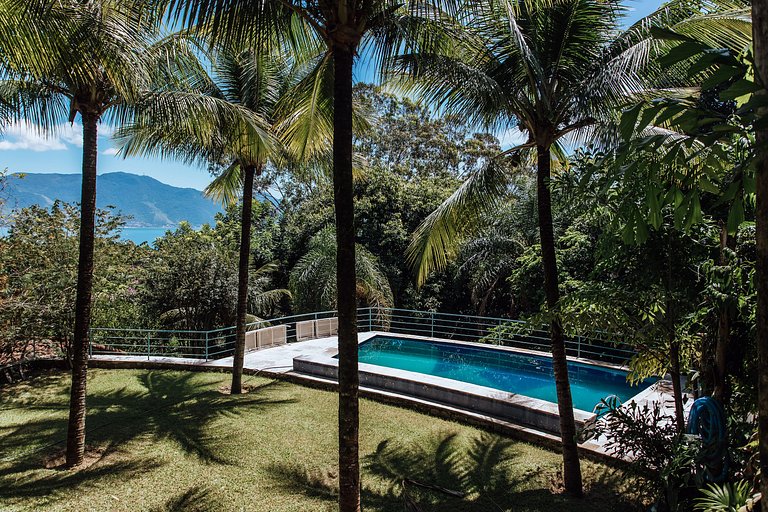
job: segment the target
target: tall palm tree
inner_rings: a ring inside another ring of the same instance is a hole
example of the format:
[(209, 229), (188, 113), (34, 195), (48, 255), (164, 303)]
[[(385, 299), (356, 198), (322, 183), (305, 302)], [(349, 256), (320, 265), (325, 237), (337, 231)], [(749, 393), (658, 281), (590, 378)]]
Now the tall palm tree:
[[(157, 9), (169, 9), (171, 18), (189, 25), (197, 25), (211, 31), (216, 39), (264, 41), (273, 37), (289, 41), (298, 49), (309, 40), (320, 41), (333, 65), (333, 173), (337, 250), (337, 299), (339, 323), (339, 473), (340, 482), (339, 503), (341, 512), (360, 511), (358, 372), (356, 316), (355, 244), (353, 190), (353, 116), (352, 93), (354, 60), (362, 46), (369, 45), (373, 53), (380, 55), (394, 53), (400, 49), (401, 36), (405, 33), (429, 35), (427, 27), (437, 28), (430, 22), (436, 12), (434, 3), (411, 1), (379, 0), (154, 0), (149, 3)], [(441, 0), (438, 4), (455, 3), (450, 0)]]
[[(452, 45), (443, 45), (441, 51), (417, 50), (399, 57), (400, 71), (404, 86), (440, 107), (487, 127), (506, 129), (516, 126), (526, 137), (526, 141), (506, 152), (521, 159), (526, 154), (535, 158), (538, 222), (547, 311), (550, 316), (550, 333), (563, 451), (565, 489), (576, 496), (583, 492), (562, 324), (557, 313), (560, 297), (550, 185), (553, 160), (557, 162), (564, 156), (563, 140), (575, 141), (598, 137), (615, 109), (631, 94), (639, 94), (644, 88), (638, 74), (646, 62), (650, 49), (640, 35), (647, 31), (636, 26), (616, 39), (621, 8), (617, 0), (505, 0), (491, 4), (481, 15), (475, 12), (463, 18), (468, 30)], [(463, 232), (477, 226), (484, 214), (496, 208), (499, 200), (508, 194), (510, 175), (494, 162), (472, 176), (418, 228), (409, 250), (409, 260), (419, 268), (419, 281), (423, 282), (431, 271), (443, 266), (455, 250)]]
[[(756, 207), (757, 275), (757, 336), (759, 359), (758, 367), (759, 385), (758, 421), (759, 425), (759, 449), (761, 476), (761, 490), (764, 501), (768, 496), (768, 127), (763, 123), (761, 128), (756, 130), (756, 140), (758, 151), (756, 171)], [(768, 4), (763, 0), (752, 0), (753, 46), (756, 71), (756, 82), (762, 85), (762, 89), (757, 93), (764, 98), (763, 106), (759, 113), (763, 116), (768, 116), (768, 109), (765, 105), (765, 100), (768, 95)]]
[(81, 210), (74, 336), (71, 350), (72, 380), (66, 456), (66, 464), (71, 467), (79, 465), (83, 460), (85, 440), (87, 350), (91, 306), (99, 123), (119, 124), (129, 113), (131, 103), (151, 80), (151, 75), (166, 66), (162, 63), (174, 61), (176, 52), (172, 41), (161, 39), (156, 18), (134, 16), (133, 1), (101, 0), (62, 0), (58, 2), (0, 0), (0, 30), (3, 34), (0, 46), (0, 96), (16, 121), (31, 123), (41, 131), (53, 132), (80, 117), (83, 131)]
[(224, 167), (219, 175), (206, 189), (207, 194), (226, 203), (234, 203), (240, 195), (242, 200), (235, 349), (231, 389), (232, 394), (241, 394), (247, 319), (251, 226), (254, 180), (268, 164), (281, 164), (288, 155), (279, 140), (281, 136), (304, 157), (312, 156), (330, 141), (330, 121), (332, 114), (328, 82), (330, 69), (327, 60), (317, 56), (305, 62), (294, 63), (280, 48), (251, 49), (231, 45), (217, 47), (206, 56), (210, 61), (210, 72), (201, 61), (192, 76), (176, 77), (170, 90), (165, 82), (160, 84), (161, 90), (147, 94), (141, 104), (141, 113), (135, 122), (119, 131), (116, 137), (123, 142), (126, 155), (144, 154), (170, 156), (190, 162), (201, 162)]

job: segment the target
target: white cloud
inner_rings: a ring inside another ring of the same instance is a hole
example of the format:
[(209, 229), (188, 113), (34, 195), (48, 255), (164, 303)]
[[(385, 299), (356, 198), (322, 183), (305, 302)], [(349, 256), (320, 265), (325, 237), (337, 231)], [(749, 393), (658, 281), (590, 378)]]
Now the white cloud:
[(518, 127), (514, 127), (502, 133), (498, 136), (500, 144), (503, 149), (507, 149), (524, 143), (528, 140), (527, 134), (523, 133)]
[(83, 143), (82, 125), (76, 123), (72, 124), (67, 123), (57, 126), (55, 133), (60, 139), (67, 143), (78, 147), (82, 147)]
[(118, 154), (119, 152), (120, 151), (116, 148), (111, 147), (106, 149), (101, 153), (104, 155), (110, 156), (114, 156)]
[(13, 123), (2, 129), (2, 138), (5, 140), (0, 140), (0, 150), (29, 150), (38, 152), (62, 150), (68, 149), (66, 145), (59, 137), (45, 133), (37, 127), (28, 123)]
[[(46, 131), (39, 126), (28, 122), (15, 122), (0, 128), (0, 150), (26, 150), (38, 152), (67, 150), (71, 147), (81, 148), (83, 144), (82, 137), (82, 125), (78, 123), (62, 123), (55, 126), (52, 130)], [(112, 135), (113, 131), (109, 126), (99, 125), (99, 137), (108, 137)]]

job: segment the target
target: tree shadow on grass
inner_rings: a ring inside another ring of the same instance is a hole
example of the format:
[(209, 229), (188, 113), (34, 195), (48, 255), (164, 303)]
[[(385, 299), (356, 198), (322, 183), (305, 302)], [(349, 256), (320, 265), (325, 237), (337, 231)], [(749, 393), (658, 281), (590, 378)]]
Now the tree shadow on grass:
[[(403, 444), (391, 439), (381, 442), (375, 452), (363, 458), (364, 482), (367, 474), (381, 480), (383, 484), (364, 487), (362, 493), (363, 504), (370, 509), (392, 511), (479, 511), (510, 510), (511, 506), (510, 488), (522, 483), (526, 477), (514, 474), (511, 470), (516, 454), (512, 440), (484, 433), (463, 443), (455, 434), (434, 435), (420, 439), (418, 443)], [(331, 501), (338, 497), (338, 482), (335, 473), (312, 470), (289, 464), (276, 464), (270, 469), (285, 490)]]
[(144, 459), (98, 463), (77, 471), (57, 470), (49, 470), (36, 472), (20, 470), (16, 468), (11, 468), (0, 471), (0, 489), (3, 489), (3, 497), (10, 500), (37, 497), (45, 497), (50, 502), (54, 501), (60, 491), (69, 492), (82, 485), (97, 487), (101, 485), (104, 478), (118, 474), (124, 479), (130, 479), (157, 468), (161, 465), (149, 458)]
[[(423, 438), (414, 443), (402, 443), (392, 439), (381, 442), (375, 452), (363, 458), (363, 479), (362, 502), (368, 510), (419, 512), (495, 512), (524, 509), (529, 511), (576, 510), (632, 510), (636, 505), (620, 495), (625, 477), (622, 473), (605, 468), (584, 472), (589, 484), (585, 499), (574, 499), (552, 491), (552, 481), (556, 480), (552, 468), (522, 471), (518, 468), (520, 454), (512, 440), (488, 433), (481, 433), (474, 437), (462, 440), (454, 434), (443, 434)], [(271, 472), (284, 490), (332, 502), (338, 498), (338, 479), (334, 470), (308, 469), (299, 465), (287, 463), (272, 465)]]
[[(158, 465), (147, 460), (135, 460), (135, 455), (121, 451), (124, 444), (141, 437), (149, 437), (154, 441), (171, 440), (187, 453), (206, 463), (235, 464), (218, 455), (217, 447), (228, 442), (220, 436), (214, 438), (207, 432), (211, 422), (219, 418), (236, 417), (246, 411), (261, 410), (294, 402), (294, 399), (273, 399), (270, 392), (285, 385), (278, 381), (271, 381), (251, 388), (249, 393), (236, 396), (224, 395), (195, 379), (199, 374), (188, 372), (151, 371), (137, 375), (143, 390), (124, 388), (88, 396), (87, 437), (88, 446), (99, 447), (100, 459), (87, 468), (71, 471), (42, 471), (43, 456), (62, 451), (66, 437), (67, 418), (60, 414), (54, 418), (37, 419), (12, 427), (4, 428), (0, 433), (0, 454), (16, 450), (13, 460), (0, 460), (0, 489), (12, 489), (14, 495), (43, 496), (62, 488), (96, 484), (99, 477), (117, 474), (128, 478)], [(53, 397), (50, 402), (36, 402), (35, 408), (45, 410), (61, 409), (61, 401)], [(123, 460), (128, 458), (127, 462), (112, 462), (112, 458)]]
[(221, 504), (210, 496), (210, 490), (200, 486), (193, 486), (185, 492), (179, 494), (166, 501), (163, 505), (150, 509), (150, 512), (211, 512), (223, 510)]

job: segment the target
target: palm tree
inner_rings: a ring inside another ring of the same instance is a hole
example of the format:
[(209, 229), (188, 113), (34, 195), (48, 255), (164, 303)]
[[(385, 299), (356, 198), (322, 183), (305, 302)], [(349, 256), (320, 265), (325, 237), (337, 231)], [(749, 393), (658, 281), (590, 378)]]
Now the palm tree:
[[(399, 58), (401, 80), (405, 86), (441, 108), (487, 127), (506, 129), (516, 126), (527, 138), (526, 142), (506, 152), (520, 159), (532, 152), (536, 163), (536, 179), (538, 222), (547, 311), (550, 317), (550, 332), (563, 450), (565, 488), (575, 496), (583, 492), (562, 325), (557, 312), (560, 296), (550, 189), (553, 159), (558, 162), (564, 155), (563, 140), (575, 141), (600, 135), (613, 111), (629, 95), (641, 92), (643, 84), (638, 75), (651, 51), (640, 36), (648, 32), (642, 23), (616, 38), (620, 8), (618, 1), (586, 0), (505, 0), (492, 5), (479, 15), (475, 13), (466, 17), (467, 33), (452, 45), (444, 44), (441, 52), (422, 48)], [(419, 280), (422, 284), (430, 272), (443, 266), (454, 253), (462, 234), (476, 227), (486, 213), (497, 208), (499, 200), (508, 194), (511, 178), (497, 162), (491, 161), (485, 168), (468, 178), (463, 185), (420, 226), (409, 249), (409, 260), (419, 268)]]
[(0, 4), (0, 30), (3, 34), (0, 44), (0, 97), (8, 107), (12, 120), (30, 122), (42, 131), (54, 132), (67, 122), (72, 123), (80, 116), (83, 130), (83, 151), (80, 232), (74, 335), (71, 351), (72, 380), (66, 456), (66, 464), (72, 468), (83, 461), (85, 439), (87, 350), (92, 289), (98, 136), (99, 123), (119, 124), (128, 114), (130, 104), (150, 81), (152, 73), (165, 67), (163, 63), (174, 61), (176, 53), (173, 41), (160, 39), (156, 19), (149, 17), (133, 17), (134, 2), (111, 0), (63, 0), (58, 2), (2, 0)]
[[(756, 225), (757, 255), (756, 259), (758, 304), (757, 309), (757, 338), (759, 358), (758, 368), (759, 380), (759, 449), (761, 476), (761, 490), (764, 501), (768, 495), (768, 127), (763, 123), (762, 127), (756, 130), (756, 141), (758, 152), (756, 171)], [(762, 85), (762, 89), (757, 93), (765, 99), (768, 94), (768, 6), (764, 0), (752, 0), (753, 46), (755, 62), (756, 82)], [(768, 110), (764, 105), (760, 112), (761, 116), (768, 116)]]
[[(307, 310), (336, 310), (336, 299), (337, 295), (335, 273), (336, 253), (335, 234), (332, 227), (325, 227), (310, 240), (307, 253), (297, 262), (290, 274), (290, 288), (298, 307)], [(356, 257), (355, 272), (357, 280), (357, 299), (371, 307), (388, 308), (393, 306), (393, 296), (388, 280), (379, 267), (377, 258), (364, 247), (358, 244), (356, 248)]]
[[(431, 37), (427, 28), (437, 28), (429, 19), (436, 13), (435, 4), (412, 1), (373, 0), (166, 0), (149, 2), (155, 9), (168, 10), (172, 19), (210, 30), (216, 39), (264, 41), (274, 38), (288, 41), (300, 50), (308, 41), (321, 41), (333, 66), (333, 173), (337, 252), (337, 300), (339, 323), (339, 503), (341, 512), (360, 511), (358, 372), (356, 313), (355, 241), (353, 187), (353, 107), (352, 103), (353, 65), (359, 50), (367, 45), (375, 55), (393, 54), (401, 49), (402, 36), (407, 33)], [(441, 0), (442, 4), (455, 3), (450, 0)]]
[(241, 394), (247, 320), (251, 226), (254, 180), (270, 164), (283, 165), (287, 153), (277, 139), (281, 136), (303, 157), (314, 156), (330, 139), (331, 104), (328, 83), (329, 67), (326, 59), (316, 56), (305, 62), (293, 63), (281, 49), (254, 50), (231, 46), (216, 48), (207, 55), (211, 69), (209, 73), (201, 61), (193, 75), (172, 80), (176, 88), (166, 89), (167, 84), (160, 84), (162, 90), (148, 94), (141, 103), (141, 114), (134, 123), (123, 128), (116, 137), (123, 142), (126, 155), (144, 154), (170, 156), (193, 163), (200, 162), (224, 168), (206, 190), (207, 194), (225, 203), (234, 203), (240, 195), (242, 199), (235, 348), (231, 394)]

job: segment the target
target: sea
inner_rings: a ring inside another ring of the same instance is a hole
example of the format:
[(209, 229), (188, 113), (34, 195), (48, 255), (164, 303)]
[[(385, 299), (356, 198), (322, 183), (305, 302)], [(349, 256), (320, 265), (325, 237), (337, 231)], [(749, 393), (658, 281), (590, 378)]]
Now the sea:
[[(137, 244), (145, 242), (151, 246), (156, 239), (163, 236), (167, 230), (174, 228), (160, 227), (126, 227), (122, 229), (120, 237), (125, 240), (130, 240)], [(7, 236), (9, 229), (8, 227), (0, 226), (0, 237)]]

